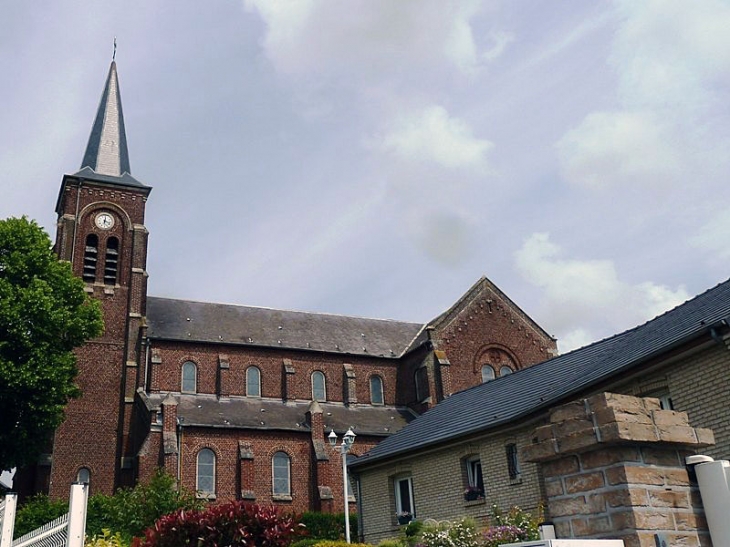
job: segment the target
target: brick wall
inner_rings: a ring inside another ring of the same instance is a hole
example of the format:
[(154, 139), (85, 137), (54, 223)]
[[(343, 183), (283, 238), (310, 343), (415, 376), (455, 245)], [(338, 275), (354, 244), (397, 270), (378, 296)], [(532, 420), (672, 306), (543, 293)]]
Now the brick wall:
[(555, 408), (551, 412), (550, 423), (535, 429), (535, 442), (524, 449), (524, 459), (540, 463), (545, 482), (548, 513), (556, 528), (558, 538), (621, 538), (627, 547), (650, 547), (656, 545), (657, 535), (672, 545), (708, 545), (709, 537), (697, 488), (691, 484), (683, 460), (692, 450), (712, 443), (712, 434), (709, 430), (691, 428), (685, 413), (661, 409), (657, 399), (603, 393)]
[[(442, 449), (416, 455), (362, 471), (359, 475), (363, 494), (361, 531), (366, 542), (376, 543), (385, 538), (397, 537), (401, 533), (395, 517), (394, 477), (411, 476), (413, 483), (413, 493), (416, 516), (418, 520), (430, 518), (440, 520), (471, 516), (485, 523), (491, 514), (491, 508), (494, 503), (505, 510), (516, 504), (529, 511), (535, 511), (541, 497), (538, 467), (534, 464), (520, 460), (521, 474), (515, 481), (510, 479), (505, 446), (512, 444), (522, 447), (530, 443), (531, 428), (526, 427), (515, 432), (490, 437), (474, 438), (469, 441), (454, 443)], [(467, 485), (464, 458), (476, 455), (481, 459), (486, 498), (478, 501), (465, 501), (463, 491)]]

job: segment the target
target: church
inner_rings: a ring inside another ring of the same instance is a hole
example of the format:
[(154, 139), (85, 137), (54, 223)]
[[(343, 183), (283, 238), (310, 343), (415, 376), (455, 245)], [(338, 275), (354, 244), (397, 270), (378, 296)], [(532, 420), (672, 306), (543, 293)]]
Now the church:
[[(33, 467), (18, 474), (16, 485), (21, 493), (45, 492), (58, 499), (66, 496), (73, 481), (89, 482), (92, 493), (107, 493), (148, 479), (160, 467), (177, 478), (178, 484), (209, 500), (243, 499), (293, 510), (342, 511), (343, 501), (341, 454), (329, 447), (326, 436), (351, 430), (357, 435), (350, 454), (357, 458), (450, 395), (557, 356), (556, 341), (485, 277), (477, 281), (462, 297), (440, 316), (418, 323), (171, 299), (148, 295), (146, 205), (153, 189), (131, 174), (116, 62), (112, 62), (79, 171), (63, 176), (57, 202), (56, 252), (85, 283), (86, 292), (102, 304), (106, 332), (77, 350), (81, 397), (68, 404), (65, 421), (56, 431), (48, 450)], [(355, 487), (348, 497), (358, 498)]]

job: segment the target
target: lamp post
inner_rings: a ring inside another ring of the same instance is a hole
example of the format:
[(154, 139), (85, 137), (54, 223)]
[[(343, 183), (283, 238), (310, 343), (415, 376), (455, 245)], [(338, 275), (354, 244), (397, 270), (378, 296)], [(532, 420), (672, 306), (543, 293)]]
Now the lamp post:
[(327, 436), (331, 447), (340, 451), (342, 462), (343, 484), (346, 542), (350, 543), (349, 499), (348, 494), (348, 479), (346, 457), (352, 446), (356, 436), (350, 427), (344, 435), (341, 444), (337, 445), (338, 438), (334, 430)]

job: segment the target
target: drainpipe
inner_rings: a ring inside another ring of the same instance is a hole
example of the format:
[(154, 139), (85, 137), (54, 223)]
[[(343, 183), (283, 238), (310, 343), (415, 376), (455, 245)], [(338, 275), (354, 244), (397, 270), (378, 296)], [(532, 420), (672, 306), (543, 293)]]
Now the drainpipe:
[(84, 178), (78, 178), (78, 187), (76, 201), (75, 214), (74, 227), (72, 239), (71, 259), (70, 261), (73, 267), (75, 255), (75, 247), (76, 243), (77, 231), (79, 220), (78, 216), (79, 212), (81, 191)]
[(730, 547), (730, 519), (728, 519), (728, 507), (730, 507), (730, 462), (723, 460), (714, 461), (711, 457), (700, 455), (686, 457), (686, 463), (688, 467), (693, 467), (696, 474), (706, 518), (712, 542), (715, 547)]

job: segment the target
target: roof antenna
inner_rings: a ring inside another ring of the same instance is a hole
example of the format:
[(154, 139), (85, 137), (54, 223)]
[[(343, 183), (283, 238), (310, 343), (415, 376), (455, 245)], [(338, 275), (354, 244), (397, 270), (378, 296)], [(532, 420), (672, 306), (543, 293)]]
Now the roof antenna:
[(113, 56), (112, 60), (114, 63), (115, 59), (117, 46), (116, 35), (114, 38), (113, 48), (114, 46), (113, 52)]

